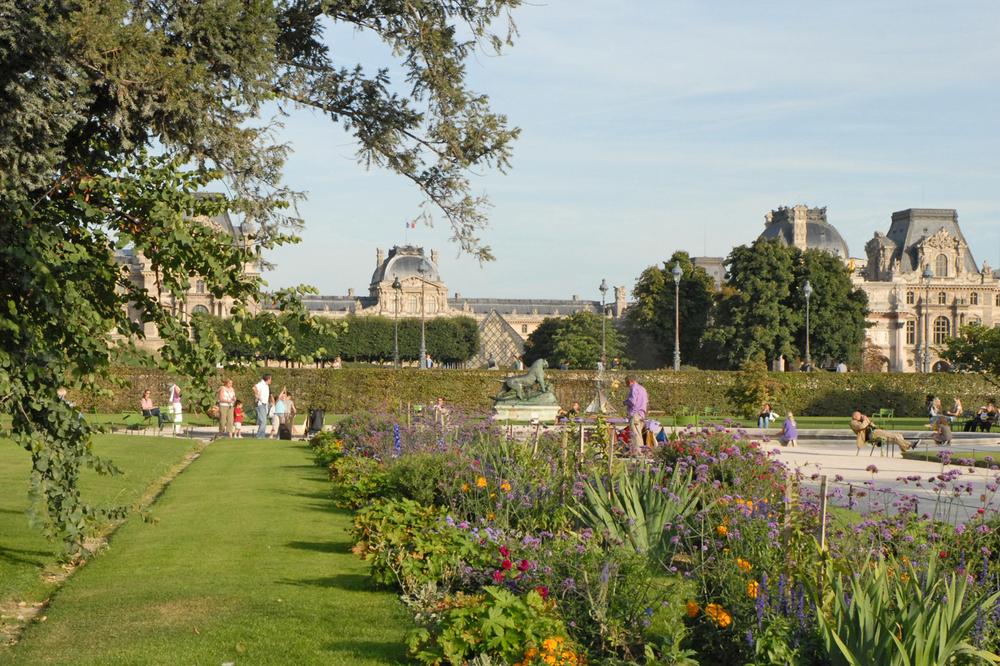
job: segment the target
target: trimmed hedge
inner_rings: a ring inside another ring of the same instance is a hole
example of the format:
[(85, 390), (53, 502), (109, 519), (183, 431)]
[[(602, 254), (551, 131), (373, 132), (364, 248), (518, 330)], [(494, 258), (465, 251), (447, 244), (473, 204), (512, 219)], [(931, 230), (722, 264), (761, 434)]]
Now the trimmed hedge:
[[(219, 373), (234, 380), (238, 396), (246, 402), (252, 399), (251, 387), (265, 370), (273, 375), (273, 390), (288, 386), (301, 413), (309, 407), (321, 407), (331, 414), (409, 404), (429, 404), (438, 396), (463, 409), (488, 410), (505, 374), (497, 371), (404, 368), (352, 367), (338, 370), (322, 369), (249, 368)], [(980, 376), (963, 374), (873, 374), (816, 372), (812, 373), (772, 373), (770, 377), (783, 387), (782, 397), (775, 401), (777, 411), (819, 416), (848, 415), (855, 407), (869, 412), (882, 407), (894, 408), (898, 416), (923, 416), (926, 394), (940, 395), (946, 409), (957, 394), (969, 413), (994, 395), (995, 389)], [(687, 370), (676, 372), (660, 370), (634, 373), (650, 394), (650, 410), (672, 414), (686, 411), (700, 414), (708, 407), (723, 415), (734, 415), (736, 411), (727, 395), (737, 378), (738, 372)], [(70, 396), (81, 408), (103, 412), (135, 411), (142, 390), (149, 388), (160, 405), (165, 403), (167, 385), (176, 378), (154, 369), (119, 366), (115, 372), (125, 383), (125, 388), (110, 388), (105, 396)], [(593, 373), (551, 370), (547, 373), (563, 406), (579, 401), (584, 408), (594, 395)], [(610, 399), (619, 406), (626, 393), (625, 372), (611, 372)]]

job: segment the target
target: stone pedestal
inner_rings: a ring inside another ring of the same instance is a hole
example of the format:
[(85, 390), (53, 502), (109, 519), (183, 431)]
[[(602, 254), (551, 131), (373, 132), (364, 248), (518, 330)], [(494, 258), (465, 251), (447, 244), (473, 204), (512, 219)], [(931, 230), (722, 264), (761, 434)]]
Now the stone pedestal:
[(560, 409), (559, 405), (540, 405), (505, 403), (501, 403), (494, 406), (494, 412), (498, 421), (521, 421), (528, 422), (535, 419), (544, 422), (554, 422)]

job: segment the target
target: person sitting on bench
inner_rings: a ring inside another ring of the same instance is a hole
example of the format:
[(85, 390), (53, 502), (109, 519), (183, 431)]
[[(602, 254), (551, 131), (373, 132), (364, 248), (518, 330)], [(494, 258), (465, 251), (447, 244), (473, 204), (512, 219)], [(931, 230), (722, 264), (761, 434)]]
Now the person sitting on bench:
[(897, 445), (902, 453), (912, 449), (914, 445), (905, 440), (900, 434), (876, 428), (869, 417), (857, 410), (852, 413), (850, 427), (857, 437), (857, 448), (861, 449), (866, 443), (870, 444), (878, 440)]
[(151, 390), (145, 390), (142, 395), (140, 403), (140, 406), (143, 417), (148, 418), (155, 416), (158, 422), (158, 427), (161, 428), (166, 419), (161, 413), (159, 408), (154, 406), (151, 397)]
[(972, 432), (978, 430), (984, 432), (989, 432), (993, 424), (997, 423), (998, 417), (998, 413), (995, 403), (991, 400), (985, 405), (981, 407), (973, 417), (964, 424), (964, 432)]

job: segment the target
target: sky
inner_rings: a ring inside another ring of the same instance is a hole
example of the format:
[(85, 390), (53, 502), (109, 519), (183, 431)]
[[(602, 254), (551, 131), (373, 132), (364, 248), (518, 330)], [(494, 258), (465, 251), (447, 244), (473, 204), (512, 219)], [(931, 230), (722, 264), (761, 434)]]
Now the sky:
[[(439, 270), (450, 291), (473, 297), (598, 298), (601, 279), (631, 289), (643, 268), (666, 261), (676, 249), (695, 255), (725, 256), (733, 246), (752, 242), (763, 230), (765, 213), (782, 205), (824, 206), (854, 256), (864, 257), (864, 245), (876, 231), (887, 232), (893, 211), (919, 207), (954, 208), (976, 261), (1000, 266), (1000, 9), (996, 0), (926, 1), (694, 0), (620, 1), (563, 0), (523, 5), (512, 14), (520, 35), (501, 57), (482, 52), (468, 62), (469, 87), (490, 96), (492, 106), (522, 130), (507, 175), (486, 171), (472, 176), (474, 191), (491, 197), (490, 226), (482, 235), (497, 257), (487, 265), (458, 252), (440, 215), (433, 227), (404, 228), (420, 211), (421, 196), (407, 180), (386, 171), (366, 170), (356, 162), (353, 139), (317, 112), (294, 111), (278, 136), (295, 150), (286, 165), (285, 183), (309, 195), (299, 210), (306, 223), (301, 243), (269, 252), (276, 268), (264, 275), (272, 288), (311, 283), (324, 294), (367, 293), (377, 249), (410, 243), (440, 250)], [(369, 35), (333, 27), (326, 36), (339, 63), (390, 66), (391, 54)]]

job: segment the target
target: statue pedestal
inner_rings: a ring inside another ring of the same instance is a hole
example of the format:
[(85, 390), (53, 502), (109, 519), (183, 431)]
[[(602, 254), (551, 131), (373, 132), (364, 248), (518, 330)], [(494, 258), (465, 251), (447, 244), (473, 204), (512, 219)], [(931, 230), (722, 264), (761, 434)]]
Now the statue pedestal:
[(494, 406), (495, 418), (500, 421), (521, 421), (528, 422), (535, 419), (545, 422), (554, 422), (560, 409), (559, 405), (539, 405), (508, 403), (501, 403)]

